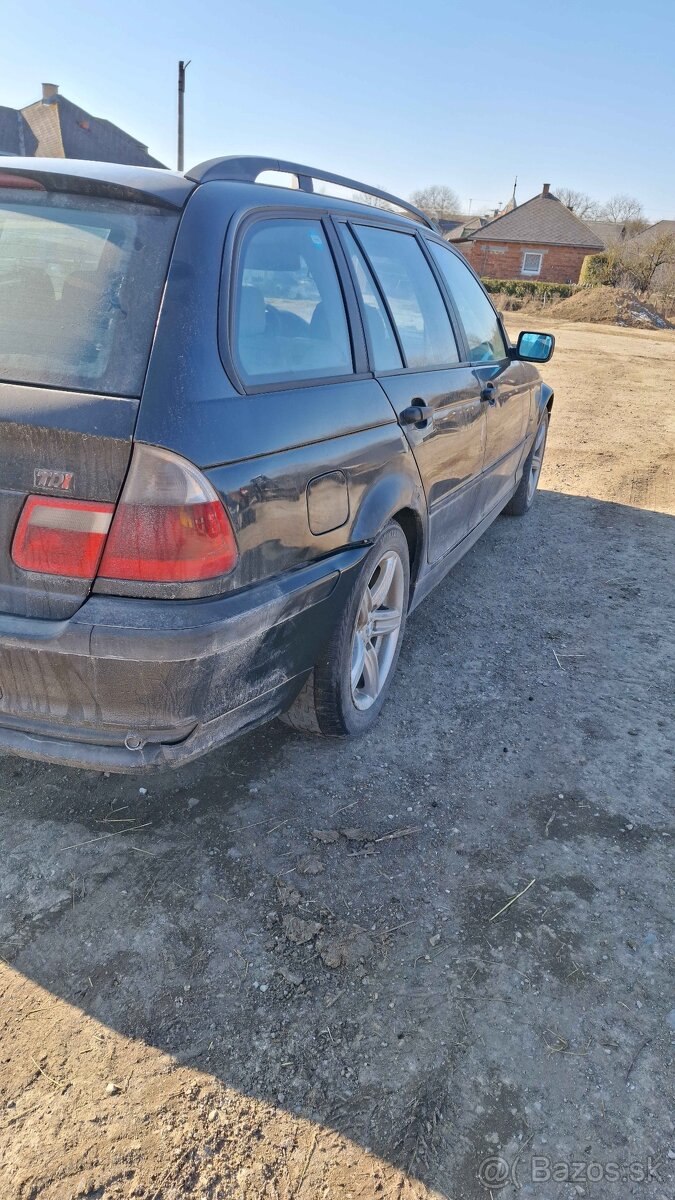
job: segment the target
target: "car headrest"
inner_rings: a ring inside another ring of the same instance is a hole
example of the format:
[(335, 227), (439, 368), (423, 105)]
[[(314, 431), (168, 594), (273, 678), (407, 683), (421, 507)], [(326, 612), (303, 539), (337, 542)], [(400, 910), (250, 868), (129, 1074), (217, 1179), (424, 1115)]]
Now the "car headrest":
[(90, 271), (82, 271), (69, 274), (64, 281), (61, 294), (61, 298), (64, 304), (71, 303), (86, 303), (94, 293), (99, 297), (102, 290), (102, 283), (98, 272)]
[(265, 332), (266, 322), (265, 301), (262, 293), (258, 288), (251, 286), (242, 286), (240, 296), (239, 321), (239, 337), (250, 337), (259, 336)]
[(310, 323), (310, 332), (313, 337), (325, 340), (330, 340), (330, 324), (325, 305), (321, 300), (316, 306), (312, 315)]
[(55, 298), (54, 287), (46, 271), (35, 268), (23, 268), (15, 282), (11, 280), (11, 302), (13, 310), (28, 308), (34, 304), (42, 305), (51, 303)]

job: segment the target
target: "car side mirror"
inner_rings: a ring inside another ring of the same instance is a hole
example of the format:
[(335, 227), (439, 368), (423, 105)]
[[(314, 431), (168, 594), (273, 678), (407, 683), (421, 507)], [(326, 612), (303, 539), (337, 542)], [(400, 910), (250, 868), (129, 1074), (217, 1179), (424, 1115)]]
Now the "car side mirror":
[(555, 339), (553, 335), (544, 333), (525, 331), (519, 334), (516, 350), (516, 357), (525, 361), (540, 363), (548, 362), (552, 356), (555, 344)]

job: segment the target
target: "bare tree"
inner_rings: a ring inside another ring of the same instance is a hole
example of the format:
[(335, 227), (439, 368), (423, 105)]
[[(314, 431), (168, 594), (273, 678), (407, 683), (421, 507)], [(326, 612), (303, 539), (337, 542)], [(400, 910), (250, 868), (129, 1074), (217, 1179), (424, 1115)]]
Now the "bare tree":
[(460, 211), (460, 202), (457, 194), (449, 185), (433, 184), (415, 191), (410, 196), (410, 201), (434, 219), (442, 219), (452, 217)]
[(656, 274), (666, 274), (660, 269), (675, 266), (675, 236), (670, 233), (655, 237), (630, 241), (623, 244), (617, 255), (617, 266), (622, 273), (625, 280), (637, 291), (641, 293), (647, 292), (654, 282)]
[(601, 205), (586, 193), (569, 187), (561, 186), (554, 189), (556, 197), (578, 217), (582, 220), (596, 219), (600, 214)]
[(602, 207), (601, 215), (604, 219), (625, 227), (628, 236), (632, 236), (642, 231), (648, 227), (641, 202), (635, 198), (625, 194), (617, 194), (609, 199)]
[(378, 209), (389, 211), (397, 211), (395, 207), (388, 201), (372, 194), (354, 191), (351, 198), (355, 202), (365, 204)]

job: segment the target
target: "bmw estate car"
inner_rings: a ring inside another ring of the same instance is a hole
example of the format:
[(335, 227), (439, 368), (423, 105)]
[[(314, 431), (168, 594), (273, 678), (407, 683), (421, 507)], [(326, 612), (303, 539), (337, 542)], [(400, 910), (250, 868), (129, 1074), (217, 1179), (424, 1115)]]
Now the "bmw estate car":
[[(534, 502), (554, 397), (537, 369), (553, 352), (553, 336), (523, 331), (514, 347), (477, 276), (422, 212), (377, 188), (298, 164), (250, 157), (213, 159), (183, 174), (107, 164), (7, 157), (0, 163), (0, 752), (115, 772), (180, 765), (276, 715), (306, 731), (343, 737), (371, 729), (391, 688), (407, 617), (501, 512), (524, 515)], [(388, 201), (387, 209), (315, 191), (316, 181)]]

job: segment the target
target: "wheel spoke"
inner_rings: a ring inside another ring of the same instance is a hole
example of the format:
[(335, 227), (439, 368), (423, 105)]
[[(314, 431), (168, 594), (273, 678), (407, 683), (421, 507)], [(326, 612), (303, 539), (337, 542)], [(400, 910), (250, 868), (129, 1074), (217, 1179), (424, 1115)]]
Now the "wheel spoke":
[(371, 624), (372, 634), (374, 637), (395, 632), (398, 630), (401, 620), (401, 611), (397, 608), (382, 608), (376, 610), (373, 614), (371, 620)]
[(372, 645), (367, 645), (365, 649), (363, 664), (363, 669), (364, 691), (373, 701), (379, 693), (379, 661), (377, 653)]
[(356, 690), (363, 674), (364, 669), (365, 649), (365, 644), (362, 636), (357, 632), (354, 638), (352, 657), (351, 682), (352, 691)]
[(367, 711), (382, 694), (394, 665), (403, 621), (406, 595), (404, 567), (398, 550), (386, 549), (373, 568), (360, 600), (353, 627), (350, 675), (352, 697), (355, 707), (362, 712)]
[(384, 605), (393, 580), (396, 568), (396, 560), (393, 555), (383, 560), (380, 572), (374, 588), (367, 589), (370, 596), (370, 603), (371, 611)]
[(542, 425), (536, 439), (532, 456), (530, 471), (527, 490), (528, 502), (531, 502), (538, 484), (539, 477), (542, 469), (546, 442), (546, 427)]

